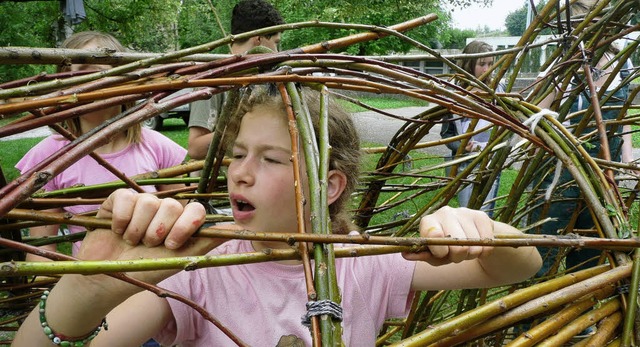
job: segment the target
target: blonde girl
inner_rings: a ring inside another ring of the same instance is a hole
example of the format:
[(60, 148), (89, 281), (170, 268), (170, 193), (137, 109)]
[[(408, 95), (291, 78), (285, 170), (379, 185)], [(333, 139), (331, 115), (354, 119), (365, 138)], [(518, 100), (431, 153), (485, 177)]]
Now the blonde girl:
[[(137, 123), (114, 136), (108, 143), (93, 151), (127, 176), (132, 176), (178, 165), (185, 159), (186, 150), (162, 134), (148, 129), (144, 129)], [(116, 176), (99, 164), (89, 156), (85, 156), (45, 184), (43, 190), (50, 191), (81, 185), (93, 185), (118, 180)], [(117, 105), (87, 113), (75, 118), (64, 121), (62, 125), (77, 138), (123, 112), (122, 106)], [(63, 44), (64, 48), (95, 50), (125, 51), (124, 47), (111, 35), (98, 32), (89, 31), (73, 34)], [(33, 148), (16, 164), (16, 168), (23, 173), (57, 152), (71, 141), (60, 135), (54, 134), (44, 139)], [(30, 233), (32, 237), (56, 236), (60, 225), (48, 225), (31, 228)], [(112, 68), (108, 65), (72, 64), (60, 67), (62, 71), (101, 70)], [(75, 205), (51, 210), (55, 212), (67, 212), (78, 214), (94, 210), (100, 206), (94, 205)], [(179, 187), (180, 185), (143, 186), (145, 192), (155, 192)], [(82, 232), (84, 228), (76, 226), (69, 226), (69, 233)], [(29, 254), (26, 260), (44, 260), (46, 259)], [(79, 247), (79, 241), (73, 245), (73, 255), (77, 254)], [(55, 245), (43, 246), (50, 250), (55, 250)]]
[[(413, 291), (420, 290), (485, 287), (521, 281), (534, 274), (540, 265), (540, 259), (535, 247), (510, 248), (433, 246), (427, 252), (336, 259), (337, 281), (341, 289), (343, 318), (343, 338), (346, 346), (373, 346), (384, 319), (405, 316), (408, 312)], [(206, 321), (196, 312), (182, 304), (102, 276), (65, 275), (46, 298), (44, 313), (47, 327), (70, 340), (95, 335), (94, 346), (137, 345), (152, 336), (163, 345), (200, 346), (231, 346), (235, 345), (220, 329)], [(311, 346), (310, 330), (300, 322), (306, 312), (307, 294), (302, 266), (298, 260), (290, 260), (209, 268), (186, 272), (157, 271), (131, 274), (189, 298), (201, 306), (247, 345), (275, 346), (283, 336), (294, 336)], [(297, 225), (291, 143), (284, 103), (273, 87), (254, 86), (249, 102), (241, 109), (239, 126), (232, 136), (231, 163), (228, 169), (228, 188), (236, 228), (259, 232), (297, 232)], [(292, 247), (285, 243), (237, 240), (196, 239), (191, 237), (205, 219), (204, 207), (196, 202), (183, 206), (174, 200), (122, 190), (115, 192), (102, 206), (98, 216), (113, 219), (113, 229), (90, 232), (79, 255), (85, 259), (124, 259), (205, 254), (216, 256)], [(359, 152), (359, 142), (350, 115), (332, 108), (329, 121), (330, 165), (327, 177), (327, 196), (334, 232), (348, 232), (350, 223), (342, 209), (356, 183)], [(519, 233), (514, 227), (490, 220), (484, 212), (446, 207), (420, 220), (421, 235), (433, 237), (491, 238), (494, 234)], [(43, 345), (52, 338), (44, 334), (37, 308), (23, 324), (15, 339), (17, 346)], [(318, 94), (305, 89), (305, 101), (315, 122), (319, 120)], [(303, 176), (300, 183), (307, 198), (310, 193), (307, 177)], [(308, 203), (305, 207), (305, 228), (309, 231), (311, 218)], [(105, 314), (110, 330), (96, 333)], [(74, 300), (70, 300), (69, 292), (74, 292)]]

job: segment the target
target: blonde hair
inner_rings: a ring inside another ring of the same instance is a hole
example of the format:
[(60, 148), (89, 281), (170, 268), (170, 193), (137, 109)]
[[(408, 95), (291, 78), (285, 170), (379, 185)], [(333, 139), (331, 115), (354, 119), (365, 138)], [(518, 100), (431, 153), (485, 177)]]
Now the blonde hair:
[[(97, 46), (118, 52), (123, 52), (128, 51), (116, 38), (109, 34), (96, 31), (84, 31), (73, 34), (64, 41), (61, 47), (72, 49), (81, 49), (94, 42)], [(141, 123), (137, 123), (126, 129), (126, 138), (128, 143), (140, 143), (142, 128)], [(70, 132), (76, 137), (82, 135), (80, 123), (80, 118), (77, 117), (72, 119), (68, 119), (62, 122), (62, 126)], [(68, 63), (64, 63), (58, 67), (59, 72), (70, 71), (72, 65)], [(122, 112), (131, 105), (123, 105)]]
[[(340, 197), (329, 206), (329, 213), (332, 224), (332, 231), (336, 234), (345, 234), (358, 229), (353, 223), (349, 214), (345, 211), (345, 207), (358, 183), (361, 154), (359, 137), (351, 116), (345, 110), (332, 100), (330, 100), (328, 126), (330, 151), (329, 170), (338, 170), (344, 173), (347, 179), (346, 186)], [(281, 96), (273, 85), (251, 86), (251, 96), (239, 107), (233, 122), (228, 129), (227, 148), (231, 148), (231, 144), (235, 141), (239, 131), (239, 125), (243, 116), (257, 106), (273, 107), (282, 111), (282, 115), (286, 118), (286, 109)], [(312, 89), (304, 88), (301, 93), (310, 114), (316, 138), (319, 138), (318, 133), (320, 118), (320, 103), (321, 97), (320, 93)]]

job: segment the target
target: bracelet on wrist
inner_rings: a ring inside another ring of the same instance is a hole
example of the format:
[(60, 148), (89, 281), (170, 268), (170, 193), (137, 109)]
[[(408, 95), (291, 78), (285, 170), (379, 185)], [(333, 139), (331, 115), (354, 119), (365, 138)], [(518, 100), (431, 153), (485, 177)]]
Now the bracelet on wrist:
[(66, 347), (81, 347), (96, 337), (99, 332), (104, 328), (104, 330), (108, 330), (108, 325), (104, 317), (102, 321), (93, 331), (82, 337), (70, 337), (54, 332), (47, 322), (45, 314), (46, 302), (50, 291), (44, 291), (40, 298), (39, 307), (39, 316), (41, 325), (44, 333), (54, 344)]

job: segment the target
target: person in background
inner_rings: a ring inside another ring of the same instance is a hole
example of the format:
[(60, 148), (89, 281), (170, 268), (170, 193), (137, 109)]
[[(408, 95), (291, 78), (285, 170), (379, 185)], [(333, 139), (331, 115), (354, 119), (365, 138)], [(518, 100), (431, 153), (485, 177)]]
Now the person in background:
[[(415, 291), (491, 287), (522, 281), (536, 273), (542, 261), (535, 247), (430, 246), (425, 252), (340, 258), (335, 260), (337, 283), (341, 290), (343, 339), (346, 346), (373, 346), (386, 318), (407, 316)], [(199, 313), (180, 302), (160, 296), (106, 276), (64, 275), (53, 289), (42, 296), (41, 301), (21, 326), (14, 340), (14, 346), (42, 346), (54, 339), (93, 341), (92, 346), (135, 346), (152, 336), (164, 346), (233, 346), (238, 345)], [(302, 262), (297, 259), (203, 268), (193, 271), (157, 271), (129, 272), (130, 276), (152, 283), (194, 301), (248, 346), (276, 346), (281, 339), (293, 335), (307, 346), (313, 345), (311, 334), (300, 318), (307, 314), (308, 295)], [(306, 198), (310, 195), (309, 179), (304, 174), (299, 182), (295, 180), (286, 106), (274, 85), (258, 85), (244, 91), (251, 94), (236, 116), (240, 125), (229, 130), (232, 160), (228, 167), (227, 183), (236, 228), (260, 233), (298, 233), (296, 182)], [(112, 230), (102, 229), (89, 233), (82, 246), (80, 257), (85, 260), (156, 258), (207, 254), (213, 256), (296, 247), (283, 242), (192, 238), (205, 219), (205, 207), (196, 201), (183, 206), (174, 200), (119, 189), (104, 202), (97, 217), (112, 219)], [(345, 234), (354, 230), (345, 209), (357, 184), (361, 154), (358, 136), (351, 116), (332, 101), (329, 111), (328, 123), (330, 154), (326, 185), (331, 232)], [(496, 235), (522, 235), (515, 227), (489, 219), (485, 212), (462, 208), (445, 207), (421, 218), (419, 230), (422, 237), (482, 238), (491, 239)], [(303, 88), (303, 98), (317, 133), (321, 113), (319, 92)], [(305, 204), (303, 222), (307, 231), (311, 229), (310, 206)], [(101, 331), (105, 315), (109, 329)], [(300, 172), (306, 172), (302, 157)]]
[[(185, 149), (160, 133), (143, 127), (137, 123), (113, 137), (110, 142), (93, 151), (127, 176), (151, 172), (181, 164), (187, 155)], [(85, 156), (45, 184), (43, 188), (48, 192), (80, 185), (93, 185), (119, 180), (116, 176), (89, 156)], [(121, 43), (111, 35), (102, 32), (86, 31), (73, 34), (63, 44), (63, 48), (94, 50), (108, 49), (120, 52), (126, 51)], [(123, 106), (117, 105), (81, 115), (76, 118), (65, 120), (62, 126), (77, 138), (124, 111)], [(25, 154), (23, 158), (15, 165), (22, 174), (27, 171), (71, 142), (59, 134), (52, 134), (43, 140)], [(54, 236), (58, 234), (59, 224), (30, 228), (31, 237)], [(99, 205), (72, 205), (61, 208), (50, 210), (56, 212), (69, 212), (75, 215), (98, 209)], [(73, 64), (61, 67), (60, 71), (73, 71), (88, 70), (97, 71), (109, 69), (110, 65), (96, 65)], [(172, 189), (183, 185), (142, 186), (145, 191), (150, 192)], [(69, 233), (85, 231), (84, 227), (69, 225)], [(28, 261), (47, 260), (43, 258), (30, 254), (26, 256)], [(73, 255), (77, 255), (79, 248), (79, 241), (73, 245)], [(42, 246), (49, 250), (55, 251), (55, 245)]]
[[(537, 221), (547, 217), (552, 219), (536, 228), (535, 233), (552, 235), (563, 234), (566, 229), (590, 230), (596, 226), (577, 184), (566, 184), (574, 179), (566, 168), (561, 171), (553, 196), (554, 201), (532, 210), (531, 221)], [(621, 85), (626, 76), (631, 72), (632, 64), (626, 61), (623, 67), (607, 87), (604, 98), (611, 97), (599, 106), (622, 106), (628, 97), (628, 86)], [(595, 87), (598, 91), (604, 86), (616, 64), (610, 64), (619, 51), (615, 45), (611, 45), (598, 61), (593, 61), (591, 69)], [(623, 145), (622, 125), (607, 125), (609, 153), (611, 160), (620, 162), (623, 158), (632, 162), (631, 144)], [(572, 271), (592, 267), (598, 264), (601, 252), (594, 249), (570, 249), (566, 256), (566, 269)], [(584, 76), (574, 79), (559, 104), (552, 104), (560, 91), (554, 90), (538, 104), (540, 108), (560, 109), (562, 103), (568, 102), (569, 93), (579, 85), (585, 85)], [(570, 5), (571, 23), (579, 23), (597, 4), (598, 0), (580, 0)], [(557, 265), (558, 248), (539, 248), (540, 253), (543, 254), (544, 262), (538, 276), (548, 275)], [(580, 92), (572, 103), (569, 114), (574, 114), (588, 109), (591, 105), (589, 88), (585, 87), (584, 91)], [(588, 145), (582, 145), (591, 157), (598, 158), (601, 147), (599, 136), (588, 138)], [(620, 109), (601, 109), (603, 121), (619, 119)], [(553, 173), (544, 177), (539, 189), (539, 193), (542, 197), (553, 183)], [(582, 121), (584, 113), (565, 122), (567, 126), (575, 126)], [(583, 130), (583, 134), (596, 130), (593, 126)], [(543, 78), (547, 76), (547, 70), (538, 77)], [(626, 136), (630, 142), (630, 136)]]
[[(478, 57), (480, 58), (460, 59), (455, 63), (470, 74), (479, 79), (484, 76), (481, 80), (485, 85), (489, 85), (493, 82), (490, 74), (486, 74), (491, 68), (494, 61), (494, 57)], [(461, 140), (449, 142), (445, 145), (451, 150), (451, 158), (457, 158), (473, 152), (482, 151), (488, 143), (492, 127), (483, 132), (473, 135), (464, 148), (460, 148)], [(442, 138), (449, 138), (468, 132), (472, 119), (464, 117), (459, 117), (455, 120), (451, 115), (447, 117), (449, 121), (443, 122), (440, 134)], [(462, 53), (469, 54), (487, 53), (493, 51), (492, 46), (487, 43), (482, 41), (475, 40), (466, 45)], [(492, 187), (481, 208), (491, 216), (495, 205), (494, 199), (497, 195), (499, 187), (500, 175), (492, 184)], [(459, 206), (464, 207), (468, 207), (474, 186), (472, 183), (462, 188), (457, 194)], [(479, 119), (474, 129), (479, 129), (491, 126), (491, 122), (481, 119)], [(460, 80), (458, 84), (462, 87), (473, 90), (479, 90), (473, 87), (465, 80)], [(458, 172), (464, 170), (469, 163), (465, 162), (458, 165)], [(499, 83), (496, 89), (496, 93), (504, 92), (504, 87)]]
[[(188, 153), (191, 159), (201, 160), (206, 157), (213, 135), (212, 131), (217, 118), (221, 112), (226, 98), (224, 93), (219, 93), (206, 100), (195, 101), (191, 105), (189, 124)], [(232, 9), (231, 26), (231, 34), (235, 35), (268, 27), (284, 24), (285, 22), (276, 8), (265, 0), (242, 0)], [(231, 45), (231, 53), (235, 55), (243, 54), (254, 47), (263, 46), (277, 52), (281, 37), (280, 32), (265, 36), (254, 36), (244, 40), (234, 40)]]

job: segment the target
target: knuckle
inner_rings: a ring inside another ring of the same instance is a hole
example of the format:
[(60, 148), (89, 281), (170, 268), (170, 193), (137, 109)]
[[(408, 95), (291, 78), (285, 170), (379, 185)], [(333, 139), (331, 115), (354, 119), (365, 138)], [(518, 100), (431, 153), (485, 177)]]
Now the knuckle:
[(162, 201), (162, 206), (167, 212), (172, 214), (174, 215), (178, 215), (183, 212), (183, 207), (179, 201), (172, 199), (165, 199), (163, 200)]

